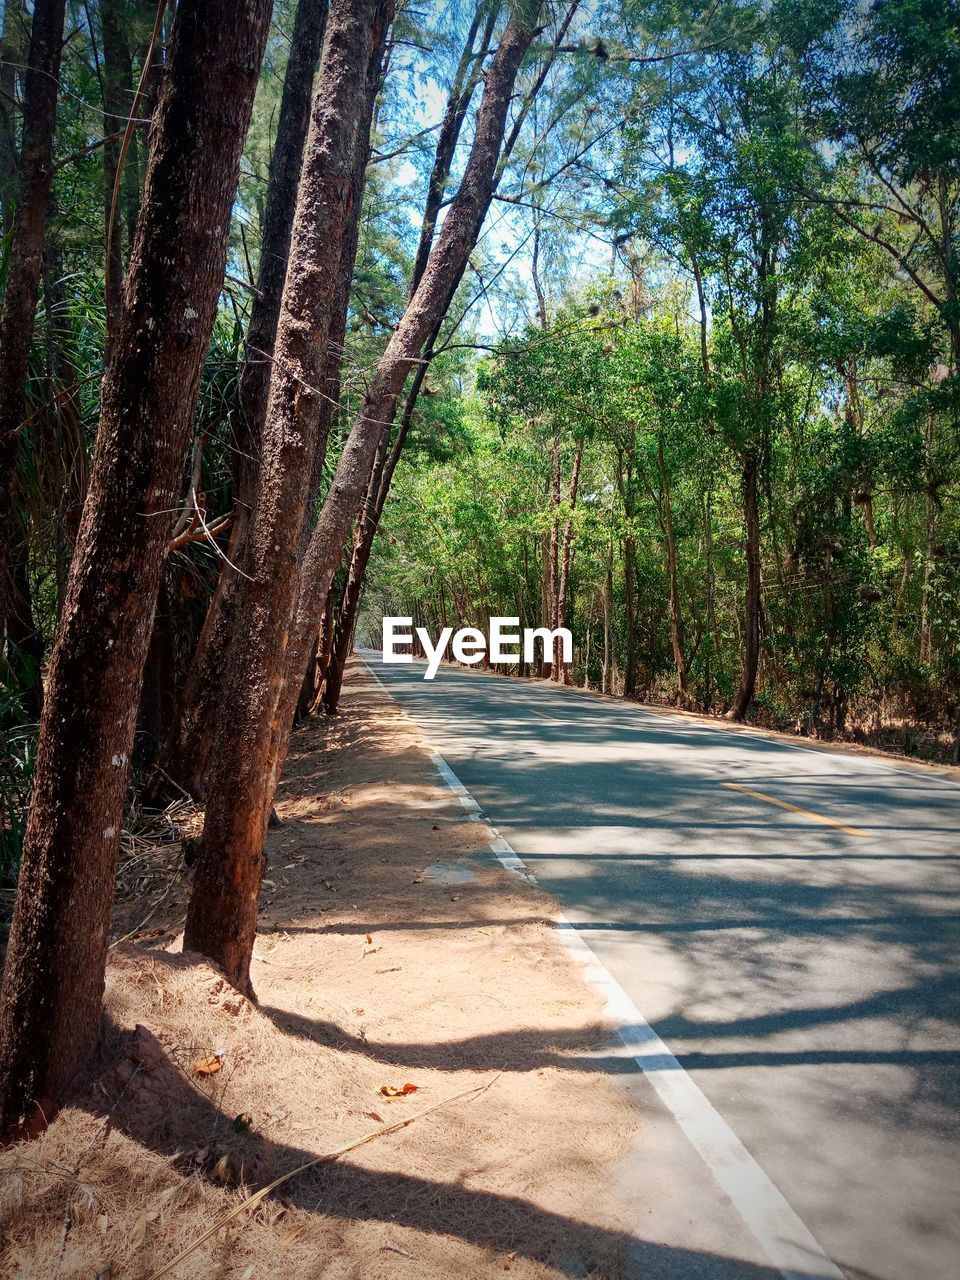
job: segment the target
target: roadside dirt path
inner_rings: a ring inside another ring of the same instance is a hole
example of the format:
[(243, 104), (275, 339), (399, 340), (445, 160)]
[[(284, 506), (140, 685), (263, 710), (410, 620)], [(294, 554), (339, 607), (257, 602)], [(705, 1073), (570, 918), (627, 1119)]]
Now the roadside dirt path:
[[(283, 826), (272, 832), (254, 978), (259, 1007), (238, 996), (208, 964), (178, 951), (184, 889), (179, 883), (146, 933), (111, 953), (104, 1059), (98, 1076), (38, 1141), (0, 1155), (0, 1272), (17, 1277), (150, 1277), (232, 1206), (271, 1179), (318, 1154), (478, 1085), (491, 1087), (297, 1178), (251, 1213), (246, 1211), (174, 1269), (172, 1276), (245, 1280), (263, 1277), (393, 1278), (590, 1276), (612, 1280), (622, 1274), (629, 1245), (627, 1210), (616, 1198), (617, 1169), (637, 1143), (643, 1118), (599, 1067), (608, 1038), (596, 999), (552, 935), (553, 900), (507, 875), (486, 852), (486, 830), (471, 822), (437, 777), (418, 731), (354, 661), (340, 718), (310, 724), (297, 736), (278, 804)], [(196, 1074), (196, 1063), (212, 1056), (220, 1066), (210, 1075)], [(390, 1100), (380, 1090), (409, 1085), (416, 1090)]]

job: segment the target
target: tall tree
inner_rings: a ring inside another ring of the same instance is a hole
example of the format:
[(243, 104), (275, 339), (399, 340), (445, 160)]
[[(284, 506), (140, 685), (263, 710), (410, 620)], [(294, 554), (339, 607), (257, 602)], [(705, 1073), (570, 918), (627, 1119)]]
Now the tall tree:
[(277, 631), (265, 646), (255, 624), (236, 649), (225, 689), (223, 715), (210, 771), (208, 805), (201, 854), (188, 913), (186, 937), (192, 945), (219, 961), (233, 982), (247, 991), (264, 861), (264, 838), (295, 708), (334, 573), (368, 485), (381, 434), (393, 420), (398, 394), (454, 295), (492, 199), (509, 106), (520, 65), (532, 39), (540, 4), (536, 0), (516, 6), (487, 72), (470, 153), (458, 191), (451, 202), (422, 279), (392, 335), (372, 377), (339, 463), (303, 562), (298, 600), (290, 580), (296, 569), (293, 556), (286, 552), (287, 570), (281, 572), (275, 551), (269, 558), (270, 571), (288, 592), (288, 609), (277, 609)]
[[(392, 0), (335, 0), (331, 6), (300, 185), (276, 341), (258, 487), (244, 577), (238, 586), (237, 611), (244, 625), (235, 629), (221, 696), (220, 723), (211, 770), (203, 844), (185, 928), (185, 946), (214, 957), (237, 987), (249, 990), (248, 972), (263, 864), (263, 842), (274, 795), (261, 743), (274, 731), (290, 618), (294, 606), (301, 535), (307, 513), (327, 362), (327, 341), (338, 298), (340, 255), (336, 251), (361, 193), (356, 186), (357, 155), (365, 155), (388, 28), (393, 15)], [(211, 852), (228, 827), (257, 843), (251, 862), (243, 864), (243, 884)], [(226, 743), (235, 744), (247, 767), (226, 798), (223, 769)]]
[(270, 15), (270, 0), (182, 0), (178, 5), (118, 334), (101, 390), (101, 414), (91, 478), (49, 675), (16, 903), (0, 997), (0, 1135), (34, 1133), (56, 1110), (95, 1047), (99, 1026), (112, 892), (138, 700), (169, 531), (169, 510), (177, 499), (199, 382), (224, 273), (228, 228)]
[[(276, 137), (270, 163), (257, 282), (246, 337), (246, 354), (241, 375), (233, 444), (233, 521), (228, 548), (184, 684), (174, 734), (165, 753), (164, 770), (198, 799), (200, 794), (216, 726), (220, 680), (226, 660), (235, 616), (235, 606), (256, 492), (263, 424), (266, 413), (274, 347), (310, 114), (313, 86), (322, 47), (328, 8), (327, 0), (298, 0), (278, 116)], [(353, 269), (352, 255), (347, 268), (348, 285)], [(352, 200), (358, 214), (359, 199)]]
[[(438, 326), (427, 345), (424, 361), (416, 371), (407, 395), (396, 439), (391, 447), (386, 431), (377, 451), (351, 553), (351, 557), (325, 671), (323, 702), (328, 713), (334, 713), (338, 706), (345, 665), (350, 650), (363, 581), (383, 507), (410, 428), (417, 401), (439, 331)], [(437, 221), (446, 193), (462, 128), (473, 96), (482, 75), (485, 53), (491, 39), (499, 7), (497, 3), (477, 6), (453, 78), (441, 123), (428, 186), (420, 232), (407, 299), (413, 296), (424, 274), (436, 233)]]
[(65, 15), (65, 0), (35, 0), (23, 102), (23, 131), (18, 165), (19, 177), (8, 264), (0, 318), (0, 648), (4, 639), (10, 557), (11, 523), (20, 429), (24, 414), (26, 378), (42, 271), (44, 237), (53, 176), (53, 148)]
[(130, 188), (134, 188), (133, 200), (137, 199), (138, 178), (135, 165), (126, 166), (121, 179), (127, 200), (115, 199), (115, 190), (121, 162), (122, 138), (133, 107), (133, 68), (128, 31), (133, 8), (128, 0), (101, 0), (100, 13), (104, 139), (103, 144), (105, 256), (105, 276), (107, 300), (107, 356), (121, 309), (124, 266), (123, 226), (121, 219), (124, 204), (131, 202)]

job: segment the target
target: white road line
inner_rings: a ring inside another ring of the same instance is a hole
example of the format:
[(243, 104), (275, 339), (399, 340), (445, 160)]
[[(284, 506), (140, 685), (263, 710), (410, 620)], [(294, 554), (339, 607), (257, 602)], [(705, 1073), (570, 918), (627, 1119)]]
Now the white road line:
[[(717, 1181), (772, 1264), (786, 1280), (846, 1280), (842, 1271), (835, 1265), (781, 1193), (578, 932), (562, 912), (556, 915), (558, 940), (583, 970), (586, 981), (605, 1000), (605, 1013), (615, 1027), (617, 1035)], [(431, 759), (443, 779), (472, 819), (486, 825), (493, 836), (488, 848), (508, 871), (535, 885), (536, 877), (485, 816), (480, 806), (440, 754), (430, 746)], [(391, 698), (392, 694), (368, 664), (364, 664), (380, 688)]]

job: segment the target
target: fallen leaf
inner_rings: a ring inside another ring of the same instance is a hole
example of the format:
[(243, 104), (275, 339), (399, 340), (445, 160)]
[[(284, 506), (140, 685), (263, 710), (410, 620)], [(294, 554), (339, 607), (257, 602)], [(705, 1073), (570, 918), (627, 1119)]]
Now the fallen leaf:
[(384, 1123), (382, 1116), (375, 1112), (374, 1111), (361, 1113), (365, 1116), (370, 1119), (371, 1119), (380, 1124)]
[(222, 1064), (222, 1055), (212, 1054), (197, 1061), (194, 1068), (195, 1074), (207, 1076), (215, 1074), (221, 1070)]
[(133, 1247), (138, 1247), (143, 1244), (146, 1236), (148, 1226), (156, 1221), (158, 1214), (154, 1211), (145, 1211), (140, 1216), (134, 1225), (129, 1237), (129, 1244)]
[(365, 936), (366, 943), (369, 945), (373, 943), (372, 935), (368, 933)]
[(381, 1086), (379, 1092), (384, 1096), (388, 1098), (399, 1098), (415, 1092), (419, 1089), (417, 1085), (407, 1082), (400, 1088), (390, 1085)]

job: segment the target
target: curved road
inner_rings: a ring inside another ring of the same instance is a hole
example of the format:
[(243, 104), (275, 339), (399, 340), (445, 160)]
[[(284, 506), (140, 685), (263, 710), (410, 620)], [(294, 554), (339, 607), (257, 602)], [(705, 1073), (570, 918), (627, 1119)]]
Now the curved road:
[[(847, 1280), (953, 1280), (960, 1275), (960, 785), (864, 756), (801, 747), (703, 721), (448, 666), (426, 683), (423, 663), (387, 666), (370, 650), (362, 655), (383, 685), (422, 726), (431, 742), (624, 990)], [(628, 1084), (650, 1119), (648, 1141), (622, 1177), (639, 1194), (645, 1238), (666, 1240), (688, 1261), (664, 1271), (638, 1267), (645, 1280), (659, 1276), (756, 1277), (837, 1275), (813, 1262), (798, 1272), (772, 1266), (649, 1086), (635, 1080)], [(623, 1071), (630, 1062), (611, 1058), (606, 1067)]]

